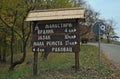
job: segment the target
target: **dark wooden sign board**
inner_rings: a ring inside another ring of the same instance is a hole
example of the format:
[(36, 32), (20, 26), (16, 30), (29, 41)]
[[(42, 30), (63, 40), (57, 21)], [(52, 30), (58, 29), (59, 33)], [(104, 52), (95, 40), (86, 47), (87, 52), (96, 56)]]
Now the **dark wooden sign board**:
[(79, 21), (84, 21), (85, 19), (84, 15), (85, 11), (85, 9), (81, 8), (62, 8), (60, 9), (56, 9), (38, 10), (34, 10), (29, 13), (26, 19), (26, 21), (31, 22), (32, 30), (32, 50), (34, 53), (33, 73), (35, 75), (37, 75), (37, 66), (38, 52), (46, 53), (48, 52), (61, 53), (65, 53), (74, 52), (75, 54), (75, 71), (76, 73), (79, 69), (79, 61), (80, 43), (80, 33), (79, 35), (80, 30)]
[(69, 20), (65, 22), (59, 21), (58, 22), (56, 21), (44, 23), (40, 22), (36, 22), (32, 29), (32, 48), (33, 46), (32, 51), (35, 52), (44, 52), (42, 53), (49, 52), (79, 52), (80, 48), (79, 50), (80, 40), (79, 29), (78, 22), (75, 20)]
[(67, 53), (72, 52), (70, 53), (74, 52), (75, 54), (75, 71), (76, 73), (79, 69), (79, 60), (80, 44), (80, 37), (79, 33), (80, 29), (78, 20), (60, 20), (56, 21), (38, 22), (40, 21), (36, 22), (33, 23), (32, 32), (32, 50), (34, 53), (34, 61), (33, 74), (36, 75), (37, 73), (37, 64), (38, 52), (47, 53), (47, 52), (62, 53)]

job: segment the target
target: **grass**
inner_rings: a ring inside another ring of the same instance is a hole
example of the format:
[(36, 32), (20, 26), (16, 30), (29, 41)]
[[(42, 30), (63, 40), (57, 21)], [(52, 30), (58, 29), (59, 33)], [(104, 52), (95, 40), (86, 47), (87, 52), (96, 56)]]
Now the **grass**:
[[(74, 53), (53, 53), (49, 54), (48, 59), (45, 61), (42, 60), (41, 55), (42, 54), (39, 54), (38, 63), (38, 74), (37, 76), (33, 76), (32, 73), (33, 73), (32, 70), (33, 53), (29, 52), (27, 55), (26, 61), (22, 64), (17, 66), (13, 72), (8, 72), (9, 63), (4, 64), (0, 64), (0, 79), (115, 79), (120, 77), (120, 76), (117, 71), (116, 67), (110, 62), (109, 61), (102, 53), (102, 64), (100, 68), (98, 68), (98, 64), (97, 57), (98, 57), (97, 48), (93, 46), (86, 45), (82, 45), (84, 46), (81, 46), (80, 59), (80, 70), (76, 73), (75, 74), (74, 67)], [(25, 63), (29, 61), (31, 61), (30, 65)], [(19, 56), (18, 54), (17, 56)]]

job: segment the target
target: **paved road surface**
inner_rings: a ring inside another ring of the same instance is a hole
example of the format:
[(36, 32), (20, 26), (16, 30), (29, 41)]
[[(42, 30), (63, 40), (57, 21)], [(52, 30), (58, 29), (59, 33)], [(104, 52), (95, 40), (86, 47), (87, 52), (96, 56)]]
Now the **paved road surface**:
[[(108, 56), (108, 59), (113, 61), (115, 65), (119, 68), (120, 68), (120, 46), (119, 45), (109, 44), (101, 44), (101, 50), (104, 51), (105, 55)], [(96, 43), (90, 43), (88, 44), (98, 46), (98, 44)]]

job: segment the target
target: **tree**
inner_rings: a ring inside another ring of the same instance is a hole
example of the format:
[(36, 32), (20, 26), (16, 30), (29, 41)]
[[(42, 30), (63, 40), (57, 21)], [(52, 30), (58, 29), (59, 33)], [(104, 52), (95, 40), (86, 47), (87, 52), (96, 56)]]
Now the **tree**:
[(85, 0), (76, 0), (76, 6), (80, 7), (84, 7), (86, 4)]
[(110, 43), (110, 38), (114, 36), (115, 36), (115, 32), (114, 29), (116, 24), (115, 23), (112, 19), (108, 19), (110, 20), (106, 20), (105, 23), (107, 28), (106, 35), (105, 33), (107, 40), (107, 42)]
[[(10, 41), (11, 57), (11, 64), (9, 69), (12, 70), (14, 70), (15, 66), (19, 64), (23, 63), (26, 57), (26, 48), (28, 39), (30, 35), (31, 29), (30, 31), (31, 27), (30, 29), (30, 24), (25, 22), (26, 17), (28, 14), (30, 10), (37, 9), (54, 8), (69, 7), (71, 6), (71, 2), (72, 2), (74, 1), (64, 0), (65, 1), (57, 0), (36, 0), (38, 1), (34, 0), (0, 0), (1, 4), (0, 2), (0, 21), (5, 24), (4, 28), (9, 28), (11, 39), (10, 38), (11, 43)], [(14, 60), (13, 57), (14, 59), (14, 54), (20, 51), (15, 51), (16, 46), (16, 42), (19, 42), (19, 39), (21, 44), (22, 50), (21, 48), (22, 52), (21, 50), (22, 54), (22, 57), (18, 60)], [(51, 2), (52, 4), (48, 3)]]
[(93, 10), (89, 4), (87, 4), (85, 0), (76, 0), (76, 6), (80, 7), (85, 8), (85, 21), (81, 21), (80, 24), (80, 35), (81, 41), (83, 39), (88, 40), (89, 39), (88, 35), (91, 36), (89, 35), (94, 36), (94, 35), (90, 33), (92, 33), (92, 29), (94, 24), (99, 18), (100, 13)]
[[(0, 19), (11, 32), (11, 43), (10, 48), (11, 46), (11, 63), (10, 70), (14, 70), (15, 66), (24, 62), (26, 55), (26, 47), (27, 43), (30, 33), (30, 26), (29, 28), (25, 22), (25, 19), (27, 15), (32, 8), (33, 5), (30, 5), (30, 3), (26, 1), (22, 0), (8, 0), (10, 1), (6, 0), (1, 0), (2, 4), (1, 5), (2, 8), (0, 10), (1, 10), (0, 15)], [(14, 44), (16, 40), (17, 42), (19, 38), (22, 42), (21, 43), (23, 51), (21, 52), (23, 52), (23, 56), (20, 58), (21, 59), (17, 61), (13, 60), (13, 58), (14, 52), (18, 52), (19, 51), (14, 51), (15, 49), (14, 50), (15, 44)], [(12, 2), (16, 2), (16, 4), (14, 3)], [(16, 38), (18, 39), (15, 39)]]
[(5, 26), (0, 20), (0, 62), (1, 62), (5, 63), (6, 61), (6, 55), (9, 53), (7, 53), (9, 46), (9, 40), (10, 36), (9, 38), (9, 33), (8, 29), (3, 26)]
[[(37, 5), (33, 8), (35, 9), (39, 9), (37, 10), (44, 9), (49, 9), (62, 8), (67, 8), (74, 7), (75, 0), (61, 0), (63, 1), (59, 0), (38, 0), (36, 1)], [(40, 1), (41, 4), (37, 3)]]
[[(93, 10), (89, 5), (86, 5), (84, 6), (85, 10), (85, 21), (81, 22), (80, 23), (80, 34), (81, 40), (85, 40), (83, 39), (88, 40), (95, 36), (96, 35), (92, 34), (92, 29), (95, 22), (98, 21), (100, 13)], [(87, 37), (90, 36), (92, 37)]]
[(0, 50), (0, 61), (4, 63), (6, 62), (6, 49), (7, 51), (6, 46), (7, 46), (6, 42), (6, 38), (5, 29), (1, 29), (0, 31), (3, 32), (3, 31), (5, 32), (1, 34), (3, 35), (0, 36), (1, 37), (0, 42), (1, 43)]

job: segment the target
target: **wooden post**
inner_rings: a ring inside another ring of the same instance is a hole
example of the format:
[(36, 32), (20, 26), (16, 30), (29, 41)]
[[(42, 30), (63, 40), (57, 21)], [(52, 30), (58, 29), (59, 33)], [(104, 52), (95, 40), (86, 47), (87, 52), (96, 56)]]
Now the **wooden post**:
[(37, 75), (37, 68), (38, 56), (38, 52), (34, 52), (34, 56), (33, 67), (33, 75)]
[(75, 72), (79, 71), (79, 52), (75, 52)]
[[(75, 51), (76, 49), (75, 54), (75, 72), (78, 72), (79, 70), (79, 55), (80, 49), (80, 45), (77, 47), (76, 47)], [(78, 28), (80, 31), (80, 23), (79, 25), (80, 19), (76, 19)], [(80, 39), (80, 37), (78, 37), (79, 41)], [(80, 34), (78, 35), (80, 36)]]

